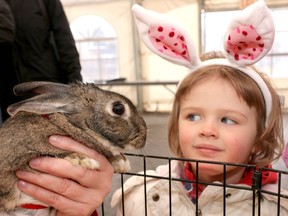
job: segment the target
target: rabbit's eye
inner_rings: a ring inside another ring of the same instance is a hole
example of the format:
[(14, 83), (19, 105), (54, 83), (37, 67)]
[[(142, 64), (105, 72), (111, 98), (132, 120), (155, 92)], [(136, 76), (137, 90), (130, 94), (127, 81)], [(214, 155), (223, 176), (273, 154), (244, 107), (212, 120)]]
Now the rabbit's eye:
[(118, 115), (123, 115), (125, 111), (125, 107), (122, 103), (118, 102), (115, 102), (113, 105), (112, 109), (113, 113), (117, 114)]

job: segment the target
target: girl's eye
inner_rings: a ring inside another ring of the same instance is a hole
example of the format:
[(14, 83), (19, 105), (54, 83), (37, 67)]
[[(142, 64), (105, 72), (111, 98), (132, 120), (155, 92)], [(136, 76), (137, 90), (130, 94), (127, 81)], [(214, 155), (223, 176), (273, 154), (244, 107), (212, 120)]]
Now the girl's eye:
[(188, 117), (189, 120), (193, 121), (197, 121), (201, 120), (201, 116), (197, 114), (190, 114)]
[(226, 117), (223, 117), (221, 120), (222, 123), (228, 124), (233, 125), (231, 124), (235, 124), (237, 123), (233, 120)]

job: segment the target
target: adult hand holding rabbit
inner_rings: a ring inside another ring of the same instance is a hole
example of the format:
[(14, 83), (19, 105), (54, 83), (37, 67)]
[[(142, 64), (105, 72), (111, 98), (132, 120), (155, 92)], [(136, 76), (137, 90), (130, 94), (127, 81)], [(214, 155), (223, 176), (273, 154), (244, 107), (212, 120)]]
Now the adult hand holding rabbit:
[(49, 142), (56, 147), (65, 150), (84, 154), (98, 161), (100, 165), (100, 168), (96, 170), (86, 169), (80, 166), (73, 165), (66, 160), (59, 158), (44, 157), (35, 159), (30, 162), (30, 166), (43, 173), (36, 173), (20, 171), (17, 172), (17, 176), (20, 180), (18, 184), (19, 189), (25, 193), (57, 209), (57, 216), (70, 215), (68, 216), (79, 215), (91, 215), (101, 204), (111, 189), (112, 182), (112, 178), (114, 171), (112, 166), (104, 156), (68, 137), (55, 135), (49, 138)]

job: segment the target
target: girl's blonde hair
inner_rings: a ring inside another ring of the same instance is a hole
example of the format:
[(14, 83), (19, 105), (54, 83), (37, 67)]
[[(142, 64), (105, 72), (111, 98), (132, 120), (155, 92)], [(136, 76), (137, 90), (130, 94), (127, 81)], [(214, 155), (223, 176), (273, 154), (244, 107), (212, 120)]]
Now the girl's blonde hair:
[[(267, 77), (262, 73), (258, 72), (255, 67), (251, 67), (262, 77), (270, 91), (272, 98), (272, 110), (268, 120), (268, 124), (265, 128), (266, 114), (266, 108), (262, 93), (255, 81), (245, 74), (237, 69), (227, 66), (213, 65), (198, 69), (183, 79), (179, 85), (174, 98), (173, 108), (170, 117), (168, 131), (169, 147), (174, 154), (179, 157), (183, 157), (180, 147), (179, 140), (179, 135), (178, 122), (181, 103), (181, 99), (190, 92), (194, 85), (203, 80), (217, 76), (228, 81), (235, 89), (239, 97), (245, 101), (250, 108), (254, 107), (257, 111), (257, 136), (255, 140), (255, 153), (251, 155), (251, 159), (249, 163), (261, 166), (270, 164), (273, 161), (279, 158), (284, 145), (283, 130), (281, 107), (279, 97), (268, 77)], [(201, 56), (202, 61), (213, 58), (224, 58), (224, 55), (220, 52), (216, 52), (214, 51)]]

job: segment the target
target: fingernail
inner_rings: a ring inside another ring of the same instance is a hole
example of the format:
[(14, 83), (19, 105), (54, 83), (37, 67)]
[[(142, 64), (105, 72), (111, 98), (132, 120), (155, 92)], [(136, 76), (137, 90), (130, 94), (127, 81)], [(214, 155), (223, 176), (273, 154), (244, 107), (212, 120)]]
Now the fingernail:
[(16, 174), (18, 178), (24, 177), (23, 176), (27, 173), (24, 171), (19, 170), (15, 172), (17, 173)]
[(53, 135), (49, 137), (49, 141), (52, 145), (53, 144), (59, 141), (60, 136), (56, 135)]
[(28, 185), (27, 182), (23, 181), (24, 180), (19, 180), (18, 183), (18, 187), (23, 189), (28, 187), (26, 186)]
[(39, 164), (41, 159), (40, 158), (37, 158), (30, 160), (29, 164), (31, 168), (32, 167), (33, 168), (38, 167)]

